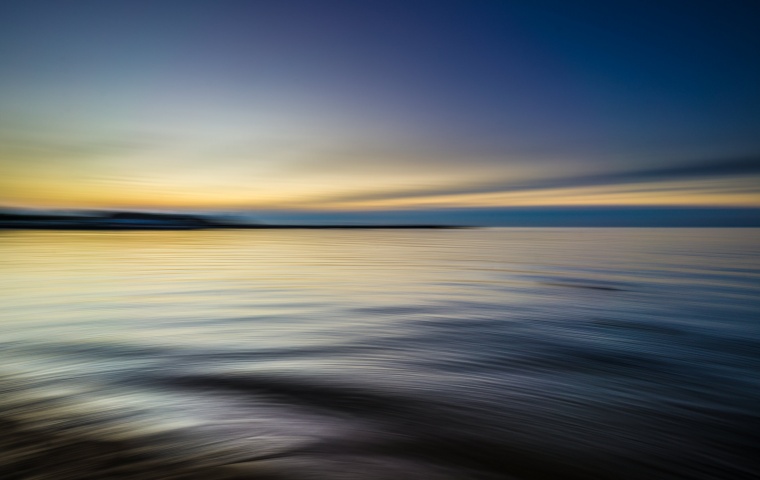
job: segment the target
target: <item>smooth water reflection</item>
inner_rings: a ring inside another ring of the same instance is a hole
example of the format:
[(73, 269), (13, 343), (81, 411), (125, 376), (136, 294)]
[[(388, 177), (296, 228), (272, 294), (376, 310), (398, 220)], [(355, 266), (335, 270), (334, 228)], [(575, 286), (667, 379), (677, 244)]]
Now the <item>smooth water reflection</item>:
[[(0, 473), (55, 478), (350, 478), (528, 478), (753, 478), (751, 458), (760, 401), (760, 326), (760, 230), (750, 229), (475, 229), (467, 230), (300, 230), (144, 232), (5, 232), (0, 236), (1, 418), (7, 425), (9, 448)], [(95, 445), (100, 455), (85, 454), (72, 471), (71, 454)]]

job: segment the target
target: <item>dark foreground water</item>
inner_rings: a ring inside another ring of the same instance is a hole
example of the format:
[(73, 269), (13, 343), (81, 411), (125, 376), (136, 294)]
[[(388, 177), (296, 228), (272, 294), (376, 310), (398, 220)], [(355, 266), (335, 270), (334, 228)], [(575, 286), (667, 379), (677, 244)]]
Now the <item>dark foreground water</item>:
[(267, 479), (754, 479), (760, 420), (760, 230), (753, 229), (476, 229), (472, 230), (351, 231), (1, 232), (0, 242), (0, 479), (132, 478), (137, 479), (236, 478)]

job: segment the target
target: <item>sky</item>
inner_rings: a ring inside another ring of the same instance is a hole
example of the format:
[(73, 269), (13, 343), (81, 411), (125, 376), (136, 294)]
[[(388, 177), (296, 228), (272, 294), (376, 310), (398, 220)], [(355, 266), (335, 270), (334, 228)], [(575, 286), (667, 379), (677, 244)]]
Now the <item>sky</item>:
[(11, 207), (313, 213), (402, 211), (437, 212), (520, 209), (695, 208), (760, 208), (760, 4), (752, 1), (657, 1), (337, 0), (93, 1), (5, 0), (0, 5), (0, 205)]

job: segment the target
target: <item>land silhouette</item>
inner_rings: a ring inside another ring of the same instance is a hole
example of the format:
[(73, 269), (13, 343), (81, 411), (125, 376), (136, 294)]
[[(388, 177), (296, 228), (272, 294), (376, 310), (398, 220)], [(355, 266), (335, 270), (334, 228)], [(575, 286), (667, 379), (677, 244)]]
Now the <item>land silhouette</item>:
[(395, 228), (403, 229), (418, 228), (458, 228), (450, 225), (408, 224), (377, 224), (355, 225), (327, 224), (270, 224), (248, 221), (235, 221), (219, 217), (198, 215), (171, 213), (155, 213), (118, 211), (116, 212), (22, 212), (0, 212), (0, 229), (86, 230), (183, 230), (206, 229), (353, 229), (372, 229)]

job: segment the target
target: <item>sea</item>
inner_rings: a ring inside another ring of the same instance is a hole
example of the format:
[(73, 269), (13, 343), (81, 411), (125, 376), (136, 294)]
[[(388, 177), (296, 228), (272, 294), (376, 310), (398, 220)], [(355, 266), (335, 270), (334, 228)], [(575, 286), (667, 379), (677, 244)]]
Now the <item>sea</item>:
[(760, 435), (760, 228), (470, 228), (466, 229), (345, 230), (43, 231), (0, 231), (0, 477), (4, 479), (258, 479), (275, 480), (632, 479), (758, 479)]

